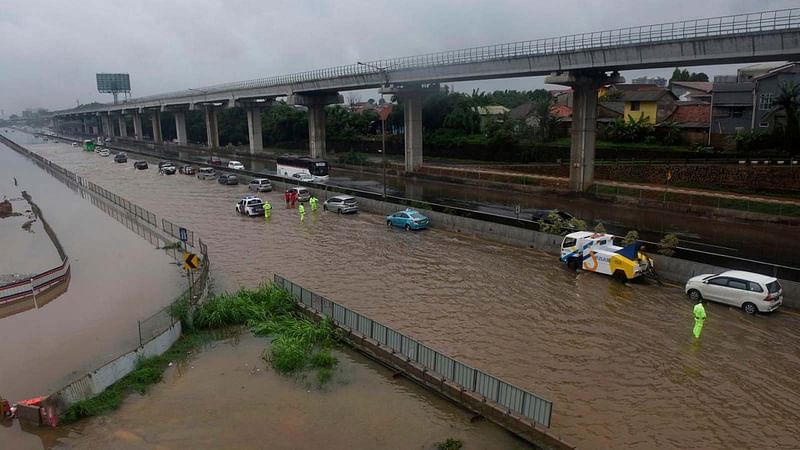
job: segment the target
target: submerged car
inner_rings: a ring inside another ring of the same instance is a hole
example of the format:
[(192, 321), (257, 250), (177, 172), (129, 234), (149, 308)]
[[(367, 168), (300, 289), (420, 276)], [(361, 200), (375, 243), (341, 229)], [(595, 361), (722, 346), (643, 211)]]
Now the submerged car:
[(340, 213), (354, 213), (358, 212), (358, 204), (356, 198), (346, 195), (338, 195), (340, 196), (335, 196), (328, 199), (323, 203), (323, 210)]
[(226, 185), (235, 185), (239, 184), (239, 180), (237, 176), (234, 174), (222, 174), (224, 175), (220, 175), (217, 179), (218, 183)]
[(143, 160), (139, 160), (139, 161), (134, 162), (134, 167), (139, 170), (141, 170), (148, 169), (148, 164), (147, 162)]
[(295, 181), (310, 182), (314, 182), (314, 178), (311, 174), (304, 172), (293, 173), (292, 177)]
[(159, 171), (161, 174), (168, 175), (172, 175), (176, 173), (177, 172), (177, 168), (173, 165), (170, 162), (169, 164), (161, 166), (160, 167)]
[(407, 230), (417, 230), (427, 228), (430, 222), (429, 218), (414, 210), (409, 208), (395, 213), (386, 217), (387, 226), (403, 228)]
[(270, 180), (262, 178), (252, 179), (248, 186), (251, 191), (258, 192), (269, 192), (273, 190), (273, 186)]
[(728, 271), (718, 274), (707, 274), (699, 275), (689, 279), (685, 286), (685, 292), (694, 302), (702, 299), (717, 302), (743, 309), (747, 314), (754, 314), (758, 312), (770, 312), (779, 308), (783, 300), (783, 289), (777, 278), (744, 271)]
[(203, 167), (198, 170), (197, 174), (197, 178), (202, 180), (215, 179), (217, 178), (217, 174), (215, 170), (213, 168), (207, 167)]
[(110, 156), (110, 152), (109, 150), (104, 148), (105, 149), (102, 149), (98, 152), (99, 156), (103, 157), (107, 157)]
[(252, 195), (250, 195), (245, 197), (237, 202), (235, 207), (237, 212), (240, 214), (251, 216), (259, 216), (264, 214), (264, 204), (262, 199)]
[(114, 160), (115, 162), (120, 163), (126, 163), (128, 160), (127, 155), (124, 153), (119, 153), (115, 155)]
[(184, 165), (179, 168), (179, 172), (182, 174), (187, 175), (193, 175), (197, 172), (196, 171), (194, 167), (190, 165)]
[(207, 163), (211, 165), (221, 166), (222, 164), (222, 162), (220, 158), (216, 156), (211, 156), (207, 159)]

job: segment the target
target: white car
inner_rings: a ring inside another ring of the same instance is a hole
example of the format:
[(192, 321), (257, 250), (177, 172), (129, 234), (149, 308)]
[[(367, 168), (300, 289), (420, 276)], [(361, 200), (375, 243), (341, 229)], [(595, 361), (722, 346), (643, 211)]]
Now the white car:
[(249, 183), (248, 187), (251, 191), (258, 192), (269, 192), (273, 190), (273, 186), (269, 179), (258, 178), (253, 180)]
[(685, 287), (686, 294), (695, 302), (701, 299), (722, 303), (741, 308), (747, 313), (752, 314), (759, 312), (770, 312), (775, 310), (782, 304), (783, 296), (782, 287), (776, 278), (744, 271), (727, 271), (720, 274), (705, 274), (696, 276), (688, 280)]
[(228, 163), (227, 167), (231, 169), (244, 170), (245, 168), (243, 164), (241, 162), (232, 160)]
[(323, 209), (326, 211), (330, 211), (340, 213), (358, 213), (358, 205), (357, 201), (354, 197), (346, 195), (339, 195), (327, 199), (323, 204)]
[(103, 157), (107, 157), (110, 156), (110, 151), (107, 149), (103, 148), (98, 152), (99, 156)]
[(264, 207), (263, 200), (255, 196), (247, 196), (236, 203), (236, 211), (241, 214), (244, 214), (250, 216), (259, 216), (264, 214)]
[(299, 172), (294, 174), (293, 173), (292, 178), (295, 180), (305, 182), (314, 182), (314, 178), (311, 174), (304, 172)]
[(72, 147), (77, 147), (78, 144), (74, 142), (72, 143)]

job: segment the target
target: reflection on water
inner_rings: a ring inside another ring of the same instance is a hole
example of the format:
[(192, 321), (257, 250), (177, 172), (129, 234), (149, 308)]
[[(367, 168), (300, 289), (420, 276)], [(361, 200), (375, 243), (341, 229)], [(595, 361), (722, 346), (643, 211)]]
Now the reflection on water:
[(796, 344), (800, 335), (800, 317), (790, 311), (753, 318), (719, 305), (710, 305), (700, 348), (693, 348), (691, 307), (679, 288), (636, 283), (624, 285), (593, 273), (573, 273), (562, 267), (554, 256), (532, 250), (507, 246), (436, 230), (410, 233), (385, 227), (382, 217), (363, 213), (351, 217), (317, 212), (300, 224), (295, 210), (286, 210), (278, 192), (263, 195), (275, 206), (270, 222), (234, 214), (234, 203), (246, 193), (246, 186), (225, 186), (180, 175), (159, 177), (154, 170), (134, 171), (131, 164), (121, 164), (62, 145), (41, 144), (28, 147), (147, 209), (193, 228), (208, 244), (218, 288), (253, 286), (277, 273), (475, 366), (554, 401), (553, 431), (583, 448), (653, 448), (690, 447), (701, 441), (704, 448), (768, 448), (797, 446), (792, 418), (800, 406), (800, 352)]

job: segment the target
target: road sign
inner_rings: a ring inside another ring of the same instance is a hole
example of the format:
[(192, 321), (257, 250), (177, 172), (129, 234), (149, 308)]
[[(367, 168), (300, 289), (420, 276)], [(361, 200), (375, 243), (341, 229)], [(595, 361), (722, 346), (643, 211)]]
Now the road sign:
[(181, 227), (180, 226), (179, 231), (180, 240), (185, 243), (188, 241), (188, 232), (186, 228)]
[(189, 252), (184, 252), (183, 257), (183, 265), (186, 270), (197, 270), (200, 266), (200, 260), (197, 255)]

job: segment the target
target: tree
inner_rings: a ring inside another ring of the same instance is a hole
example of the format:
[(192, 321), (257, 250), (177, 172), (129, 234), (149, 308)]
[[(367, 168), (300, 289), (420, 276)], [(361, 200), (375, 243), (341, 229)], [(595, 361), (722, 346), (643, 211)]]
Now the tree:
[(673, 256), (675, 252), (674, 250), (677, 246), (679, 242), (678, 237), (674, 233), (670, 233), (663, 236), (663, 238), (659, 241), (658, 246), (659, 247), (658, 252), (666, 256)]
[(670, 79), (670, 83), (674, 81), (699, 81), (708, 82), (709, 78), (707, 74), (701, 72), (699, 73), (690, 73), (687, 69), (683, 69), (675, 68)]
[(623, 240), (623, 245), (626, 246), (634, 243), (639, 240), (639, 235), (638, 231), (634, 230), (630, 230), (624, 237)]
[(800, 107), (800, 85), (791, 80), (786, 80), (780, 87), (781, 91), (775, 100), (778, 110), (784, 111), (786, 118), (786, 122), (783, 128), (783, 149), (789, 153), (800, 139), (800, 124), (798, 114)]

